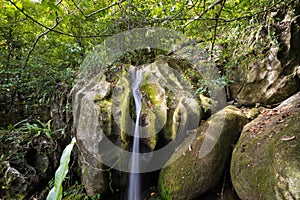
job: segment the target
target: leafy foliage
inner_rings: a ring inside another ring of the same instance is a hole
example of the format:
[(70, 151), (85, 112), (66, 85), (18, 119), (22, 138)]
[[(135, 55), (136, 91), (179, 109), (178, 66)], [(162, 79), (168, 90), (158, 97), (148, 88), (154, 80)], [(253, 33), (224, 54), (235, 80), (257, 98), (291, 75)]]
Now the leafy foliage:
[[(53, 134), (63, 131), (60, 129), (53, 131), (51, 128), (51, 121), (44, 123), (37, 119), (35, 122), (30, 122), (27, 120), (23, 120), (13, 126), (9, 127), (9, 130), (0, 130), (1, 134), (0, 135), (1, 148), (0, 149), (3, 153), (0, 158), (0, 161), (9, 160), (13, 163), (19, 163), (24, 161), (25, 152), (33, 148), (42, 151), (50, 151), (55, 146), (52, 139)], [(38, 144), (42, 140), (44, 140), (44, 146), (46, 143), (50, 147), (40, 146), (43, 144)], [(13, 148), (7, 149), (11, 146), (15, 147)]]
[[(15, 171), (26, 175), (25, 183), (32, 187), (27, 189), (28, 194), (32, 194), (35, 187), (43, 187), (44, 183), (43, 182), (47, 180), (49, 176), (52, 176), (52, 168), (57, 167), (56, 160), (55, 162), (56, 153), (59, 153), (59, 149), (55, 140), (55, 139), (61, 130), (52, 130), (51, 125), (51, 120), (45, 123), (39, 120), (30, 120), (26, 119), (21, 121), (13, 126), (8, 127), (8, 130), (0, 130), (0, 150), (1, 154), (0, 159), (0, 163), (2, 168), (3, 176), (0, 181), (2, 188), (0, 192), (0, 198), (6, 199), (4, 194), (10, 194), (13, 199), (15, 194), (11, 194), (9, 193), (20, 186), (10, 179), (5, 178), (6, 174), (4, 173), (8, 166), (12, 167)], [(20, 196), (26, 195), (25, 193)], [(4, 163), (8, 164), (3, 165)]]
[(79, 184), (78, 182), (75, 182), (75, 184), (71, 186), (63, 193), (64, 195), (64, 200), (95, 200), (99, 200), (101, 199), (101, 195), (99, 194), (94, 195), (92, 198), (89, 198), (87, 194), (85, 193), (85, 189), (83, 184)]
[(73, 138), (70, 144), (66, 146), (61, 157), (60, 164), (60, 165), (55, 174), (55, 177), (54, 186), (50, 191), (47, 197), (47, 200), (58, 200), (62, 199), (63, 190), (62, 185), (63, 182), (68, 172), (70, 158), (73, 147), (77, 139)]
[[(123, 0), (115, 1), (79, 1), (69, 0), (63, 1), (43, 0), (36, 2), (29, 0), (16, 1), (12, 0), (0, 0), (2, 6), (0, 27), (1, 31), (0, 40), (0, 75), (1, 79), (0, 94), (2, 112), (15, 112), (27, 115), (32, 115), (43, 110), (49, 110), (49, 103), (52, 96), (69, 91), (72, 86), (78, 67), (87, 53), (92, 50), (94, 45), (100, 43), (110, 36), (133, 28), (150, 26), (171, 28), (183, 32), (188, 36), (196, 39), (211, 57), (213, 61), (219, 65), (228, 83), (232, 68), (239, 66), (241, 61), (247, 65), (248, 59), (254, 59), (253, 50), (257, 47), (263, 50), (274, 41), (276, 34), (272, 29), (277, 19), (273, 19), (272, 12), (280, 8), (284, 10), (292, 2), (283, 0), (268, 0), (250, 1), (238, 0), (172, 1), (168, 0), (160, 1)], [(244, 41), (252, 34), (256, 41)], [(267, 39), (260, 39), (260, 35), (265, 33), (269, 35)]]

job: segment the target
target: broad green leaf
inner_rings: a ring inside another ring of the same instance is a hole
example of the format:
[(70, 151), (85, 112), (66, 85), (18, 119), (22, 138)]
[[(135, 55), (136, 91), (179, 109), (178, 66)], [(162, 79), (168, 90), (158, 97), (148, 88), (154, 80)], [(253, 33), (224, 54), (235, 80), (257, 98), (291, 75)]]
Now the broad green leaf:
[(60, 160), (60, 165), (58, 169), (56, 170), (55, 177), (54, 186), (50, 191), (47, 196), (46, 200), (61, 200), (62, 198), (62, 193), (63, 189), (62, 184), (68, 172), (68, 167), (70, 159), (71, 152), (76, 141), (75, 137), (74, 137), (69, 145), (67, 145), (63, 152), (62, 156)]

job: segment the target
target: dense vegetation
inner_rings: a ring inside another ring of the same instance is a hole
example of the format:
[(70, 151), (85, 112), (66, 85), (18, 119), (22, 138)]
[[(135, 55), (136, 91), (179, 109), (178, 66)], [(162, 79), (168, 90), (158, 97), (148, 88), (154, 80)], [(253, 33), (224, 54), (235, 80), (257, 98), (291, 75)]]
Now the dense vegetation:
[[(159, 1), (125, 0), (114, 1), (52, 0), (33, 1), (28, 0), (0, 0), (0, 111), (1, 141), (0, 145), (1, 154), (0, 161), (11, 161), (17, 165), (25, 159), (21, 154), (31, 146), (35, 146), (39, 149), (46, 148), (51, 148), (59, 152), (70, 140), (72, 134), (71, 127), (71, 102), (70, 93), (80, 65), (87, 54), (92, 51), (95, 45), (99, 44), (109, 37), (118, 33), (140, 27), (163, 27), (182, 32), (187, 36), (196, 40), (207, 52), (211, 60), (216, 63), (223, 75), (225, 85), (230, 81), (231, 71), (240, 66), (246, 66), (250, 59), (257, 59), (273, 45), (278, 45), (273, 40), (278, 36), (275, 30), (287, 9), (294, 1), (284, 0), (166, 0)], [(79, 191), (83, 191), (82, 185), (76, 183), (71, 192), (65, 194), (70, 196)], [(37, 144), (41, 141), (41, 135), (47, 143), (46, 147)], [(8, 150), (7, 144), (13, 145), (20, 150)], [(45, 188), (50, 180), (47, 176), (43, 181)], [(67, 183), (74, 184), (76, 178)], [(54, 176), (54, 169), (48, 174)], [(57, 148), (56, 139), (60, 147)]]

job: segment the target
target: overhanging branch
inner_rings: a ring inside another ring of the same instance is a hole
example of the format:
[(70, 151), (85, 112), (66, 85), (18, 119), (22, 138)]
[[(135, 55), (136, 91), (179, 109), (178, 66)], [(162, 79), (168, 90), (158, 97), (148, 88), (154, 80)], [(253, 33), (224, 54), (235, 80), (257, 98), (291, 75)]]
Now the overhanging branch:
[[(213, 55), (214, 46), (216, 39), (217, 33), (217, 29), (219, 20), (216, 20), (215, 23), (214, 29), (214, 33), (211, 47), (211, 60)], [(220, 19), (219, 18), (226, 2), (226, 0), (222, 0), (221, 7), (219, 11), (216, 16), (216, 19)]]
[(206, 13), (213, 8), (218, 4), (222, 3), (223, 0), (218, 0), (209, 6), (199, 14), (198, 14), (194, 17), (184, 24), (183, 29), (185, 29), (188, 25), (196, 20), (198, 20), (200, 18)]
[(60, 34), (72, 37), (79, 38), (88, 38), (103, 37), (107, 37), (112, 36), (111, 34), (107, 35), (76, 35), (68, 33), (62, 31), (56, 30), (51, 27), (49, 27), (43, 24), (36, 20), (28, 14), (22, 9), (17, 6), (12, 0), (8, 0), (12, 5), (24, 15), (32, 21), (42, 27), (50, 31)]
[(88, 18), (98, 13), (106, 10), (110, 8), (123, 2), (125, 2), (125, 0), (122, 0), (115, 2), (105, 7), (91, 13), (87, 15), (83, 15), (87, 18)]
[(77, 3), (74, 2), (74, 0), (71, 0), (74, 5), (86, 19), (103, 11), (107, 10), (112, 7), (116, 5), (120, 5), (118, 4), (125, 2), (125, 0), (121, 0), (113, 3), (105, 7), (95, 11), (87, 15), (84, 12), (77, 4)]
[(26, 57), (23, 67), (24, 68), (26, 67), (29, 60), (30, 56), (34, 50), (39, 40), (44, 36), (54, 29), (62, 20), (58, 20), (58, 15), (55, 20), (55, 24), (51, 27), (43, 32), (37, 36), (32, 46), (28, 52), (28, 55), (27, 53)]

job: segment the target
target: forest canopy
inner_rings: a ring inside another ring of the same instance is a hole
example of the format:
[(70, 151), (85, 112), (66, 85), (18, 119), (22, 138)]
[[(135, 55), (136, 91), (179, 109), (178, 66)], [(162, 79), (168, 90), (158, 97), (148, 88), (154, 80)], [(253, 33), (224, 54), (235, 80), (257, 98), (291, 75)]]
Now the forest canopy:
[[(74, 78), (81, 63), (88, 52), (92, 51), (94, 46), (101, 43), (108, 37), (124, 31), (142, 27), (160, 27), (169, 28), (183, 33), (187, 36), (194, 39), (208, 51), (212, 59), (225, 70), (224, 72), (229, 74), (232, 67), (237, 66), (239, 62), (247, 62), (246, 55), (253, 52), (253, 47), (246, 44), (245, 39), (251, 34), (256, 34), (256, 44), (264, 48), (272, 44), (272, 38), (276, 37), (272, 28), (283, 14), (278, 13), (279, 7), (283, 11), (288, 8), (291, 1), (279, 0), (200, 0), (154, 1), (128, 0), (110, 1), (104, 0), (100, 1), (64, 0), (55, 1), (51, 0), (34, 1), (28, 0), (17, 1), (13, 0), (1, 0), (0, 51), (0, 70), (1, 84), (0, 95), (1, 113), (17, 113), (27, 116), (37, 114), (41, 108), (48, 108), (51, 97), (68, 92), (72, 86)], [(259, 36), (264, 31), (268, 31), (268, 40), (260, 41)]]

